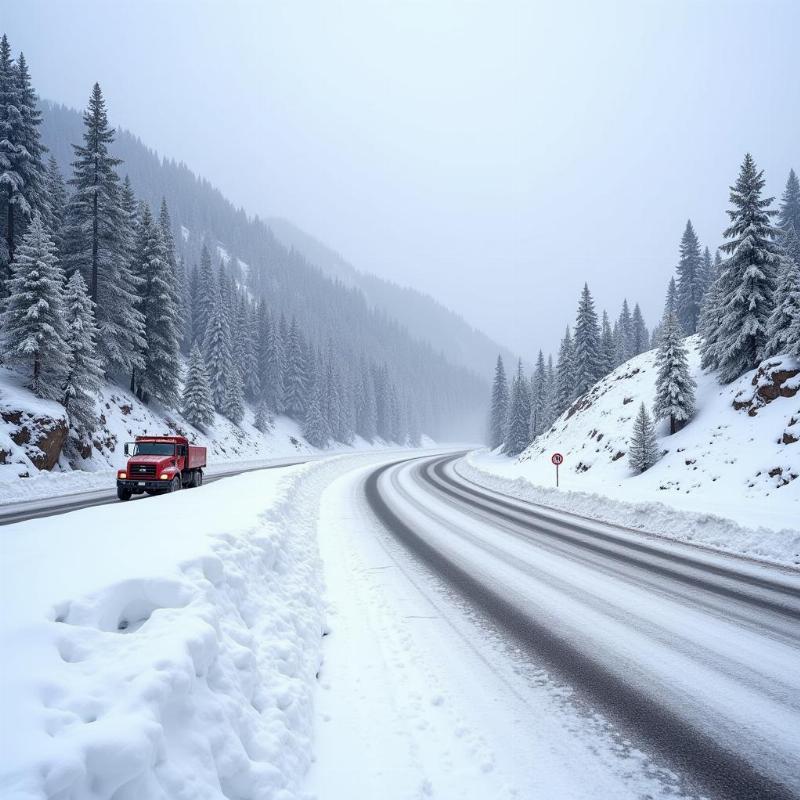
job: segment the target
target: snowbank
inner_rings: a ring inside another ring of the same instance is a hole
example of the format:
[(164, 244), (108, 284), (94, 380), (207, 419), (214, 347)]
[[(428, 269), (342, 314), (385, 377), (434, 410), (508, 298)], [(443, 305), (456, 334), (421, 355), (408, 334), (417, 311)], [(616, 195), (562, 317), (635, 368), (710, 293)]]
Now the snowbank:
[(315, 535), (316, 509), (320, 493), (346, 460), (335, 458), (290, 468), (245, 474), (203, 487), (124, 506), (105, 506), (7, 527), (0, 542), (1, 590), (0, 649), (7, 655), (0, 692), (3, 722), (0, 734), (0, 795), (9, 798), (59, 797), (128, 800), (151, 798), (294, 797), (309, 765), (313, 686), (319, 665), (322, 627), (321, 574)]
[(651, 534), (666, 537), (784, 565), (800, 566), (800, 531), (795, 521), (783, 529), (749, 528), (721, 515), (681, 510), (663, 502), (653, 501), (628, 502), (599, 493), (559, 489), (537, 485), (527, 478), (509, 476), (509, 459), (483, 451), (474, 451), (457, 464), (456, 469), (462, 476), (480, 485), (529, 502)]

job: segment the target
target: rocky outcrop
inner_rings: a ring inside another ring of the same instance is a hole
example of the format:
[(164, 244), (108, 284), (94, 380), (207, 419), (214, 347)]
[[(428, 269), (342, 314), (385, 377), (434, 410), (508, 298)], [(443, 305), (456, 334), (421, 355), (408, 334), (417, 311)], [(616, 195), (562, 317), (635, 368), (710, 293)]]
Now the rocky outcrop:
[(756, 416), (760, 409), (781, 397), (786, 398), (795, 397), (800, 390), (800, 367), (795, 360), (787, 358), (775, 358), (762, 362), (751, 381), (752, 391), (748, 389), (739, 391), (733, 401), (733, 408), (744, 411), (750, 416)]
[[(57, 463), (67, 439), (69, 430), (66, 416), (53, 416), (23, 411), (3, 410), (0, 415), (7, 426), (7, 431), (11, 441), (19, 447), (34, 466), (40, 470), (52, 470)], [(3, 451), (3, 462), (15, 461), (14, 454)]]

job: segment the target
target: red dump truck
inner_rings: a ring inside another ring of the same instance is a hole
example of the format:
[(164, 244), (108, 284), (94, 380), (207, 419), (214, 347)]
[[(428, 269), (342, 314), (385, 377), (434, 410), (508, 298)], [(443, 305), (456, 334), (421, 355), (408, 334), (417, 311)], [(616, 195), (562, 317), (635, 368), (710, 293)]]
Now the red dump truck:
[(176, 491), (184, 487), (199, 487), (203, 481), (203, 469), (206, 465), (206, 448), (189, 444), (188, 440), (182, 436), (137, 436), (135, 442), (126, 443), (124, 450), (129, 459), (125, 468), (118, 470), (117, 477), (117, 490), (118, 498), (123, 501), (129, 500), (133, 494), (157, 494)]

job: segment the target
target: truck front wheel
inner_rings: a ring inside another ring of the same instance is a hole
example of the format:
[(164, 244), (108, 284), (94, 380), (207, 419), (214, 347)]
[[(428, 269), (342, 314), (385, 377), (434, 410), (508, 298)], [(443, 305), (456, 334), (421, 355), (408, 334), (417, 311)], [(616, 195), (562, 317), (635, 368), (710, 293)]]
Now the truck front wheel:
[(117, 487), (117, 496), (120, 501), (130, 501), (132, 494), (131, 490), (123, 487)]
[(170, 493), (180, 490), (181, 486), (181, 481), (180, 476), (176, 476), (171, 480), (169, 488)]
[(194, 477), (192, 485), (194, 487), (198, 487), (202, 486), (203, 482), (203, 473), (201, 469), (199, 469), (194, 473)]

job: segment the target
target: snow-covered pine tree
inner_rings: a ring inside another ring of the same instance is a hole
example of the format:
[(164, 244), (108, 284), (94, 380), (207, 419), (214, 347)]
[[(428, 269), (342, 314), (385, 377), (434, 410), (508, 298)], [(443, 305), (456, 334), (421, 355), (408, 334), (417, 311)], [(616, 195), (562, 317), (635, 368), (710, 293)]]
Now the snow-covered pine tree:
[(258, 321), (255, 309), (243, 293), (241, 297), (240, 311), (243, 321), (241, 332), (242, 337), (241, 354), (245, 396), (250, 402), (255, 403), (263, 396), (257, 348), (258, 338)]
[(680, 255), (677, 271), (677, 314), (682, 328), (687, 335), (695, 334), (697, 328), (705, 285), (705, 279), (702, 256), (699, 241), (690, 220), (688, 220), (680, 244)]
[(175, 407), (178, 402), (178, 380), (180, 319), (175, 305), (174, 278), (167, 260), (161, 225), (153, 217), (148, 206), (144, 205), (139, 221), (135, 261), (138, 274), (142, 281), (140, 291), (140, 305), (145, 321), (145, 331), (144, 366), (139, 376), (139, 388), (145, 403), (151, 398), (156, 398), (169, 407)]
[(65, 379), (62, 402), (69, 415), (71, 438), (81, 444), (86, 444), (97, 423), (96, 403), (103, 381), (102, 367), (96, 352), (97, 331), (92, 304), (86, 285), (80, 272), (76, 271), (67, 282), (64, 300), (65, 314), (65, 338), (70, 354), (69, 368)]
[(238, 426), (243, 419), (245, 410), (243, 380), (239, 369), (232, 359), (225, 364), (223, 401), (221, 410), (229, 420)]
[(218, 301), (219, 289), (217, 279), (212, 265), (210, 253), (207, 245), (204, 241), (201, 248), (199, 269), (197, 273), (197, 291), (194, 299), (193, 340), (199, 343), (204, 342), (207, 329), (215, 307)]
[(284, 343), (281, 333), (281, 327), (275, 318), (269, 326), (266, 353), (266, 363), (265, 367), (266, 381), (264, 389), (269, 407), (277, 413), (282, 413), (285, 409), (285, 396), (284, 375), (286, 358)]
[(521, 359), (518, 364), (517, 374), (512, 383), (511, 398), (509, 409), (509, 417), (507, 423), (505, 443), (505, 453), (511, 456), (515, 456), (522, 452), (529, 444), (530, 410), (531, 402), (530, 397), (529, 384), (523, 372)]
[(654, 407), (654, 418), (669, 420), (671, 435), (680, 429), (691, 417), (694, 411), (695, 403), (694, 389), (696, 385), (689, 372), (687, 351), (683, 340), (681, 327), (675, 314), (671, 313), (663, 320), (661, 338), (656, 358), (656, 393)]
[(179, 319), (178, 334), (179, 345), (183, 345), (186, 332), (188, 306), (186, 293), (187, 289), (182, 260), (177, 257), (172, 223), (166, 199), (162, 196), (158, 222), (161, 230), (165, 253), (165, 259), (169, 269), (168, 274), (170, 287), (172, 292), (174, 306)]
[(600, 332), (593, 300), (587, 284), (585, 284), (580, 297), (575, 327), (574, 345), (575, 395), (581, 396), (592, 387), (601, 376), (601, 363)]
[(62, 238), (67, 202), (66, 186), (55, 158), (50, 155), (44, 177), (45, 185), (45, 195), (47, 199), (46, 209), (42, 211), (44, 222), (56, 247), (57, 252), (61, 253), (63, 246)]
[(628, 303), (624, 298), (620, 315), (617, 321), (616, 356), (617, 366), (628, 360), (634, 355), (633, 348), (633, 325)]
[(782, 245), (786, 255), (797, 264), (800, 265), (800, 232), (796, 231), (794, 227), (790, 227), (782, 234)]
[(377, 412), (372, 372), (363, 358), (361, 364), (360, 391), (357, 397), (356, 420), (356, 432), (367, 441), (372, 442), (377, 435)]
[(547, 382), (545, 422), (546, 428), (549, 430), (556, 418), (555, 404), (556, 398), (556, 377), (552, 354), (549, 354), (547, 365)]
[(273, 427), (274, 421), (266, 402), (263, 399), (259, 401), (256, 410), (254, 420), (254, 426), (260, 433), (265, 433)]
[(649, 347), (650, 339), (649, 333), (642, 314), (639, 304), (636, 303), (631, 319), (632, 323), (631, 332), (631, 341), (632, 355), (637, 355), (647, 351)]
[(22, 192), (24, 184), (24, 157), (19, 142), (22, 125), (22, 117), (19, 107), (19, 89), (10, 45), (5, 33), (0, 40), (0, 226), (4, 226), (5, 234), (0, 242), (0, 298), (6, 294), (6, 282), (11, 278), (10, 263), (14, 256), (15, 240), (14, 222), (17, 215), (15, 206), (20, 206), (21, 213), (29, 213), (29, 208)]
[(284, 400), (287, 413), (296, 419), (301, 420), (305, 418), (305, 413), (309, 399), (309, 372), (314, 366), (307, 362), (306, 347), (296, 319), (293, 318), (289, 332), (286, 374), (286, 380), (284, 385), (285, 395)]
[(616, 348), (613, 333), (607, 312), (604, 309), (602, 317), (600, 346), (601, 360), (600, 378), (610, 373), (616, 367)]
[(222, 412), (225, 406), (226, 394), (226, 379), (229, 372), (229, 366), (232, 360), (230, 334), (227, 317), (223, 305), (217, 296), (211, 309), (203, 349), (208, 377), (210, 381), (214, 406), (217, 410)]
[(567, 325), (565, 335), (561, 341), (556, 369), (556, 378), (554, 412), (556, 417), (561, 415), (570, 405), (575, 398), (574, 359), (574, 349), (570, 329)]
[(201, 430), (214, 423), (214, 401), (211, 386), (202, 353), (196, 342), (190, 352), (188, 365), (182, 398), (181, 412), (189, 423)]
[(777, 287), (775, 293), (775, 306), (767, 322), (767, 342), (764, 349), (764, 358), (784, 354), (800, 358), (800, 264), (787, 255), (783, 255)]
[(95, 83), (88, 107), (83, 116), (84, 126), (83, 145), (74, 145), (73, 176), (69, 182), (75, 190), (69, 201), (65, 237), (64, 269), (69, 274), (80, 268), (89, 286), (90, 296), (94, 303), (99, 336), (98, 349), (106, 372), (128, 374), (142, 350), (143, 320), (137, 308), (136, 286), (132, 284), (127, 255), (130, 245), (128, 224), (121, 203), (119, 179), (115, 167), (121, 162), (109, 154), (108, 147), (114, 140), (115, 131), (108, 126), (107, 114), (100, 86)]
[(3, 359), (4, 363), (18, 365), (28, 372), (26, 384), (38, 397), (62, 401), (64, 382), (71, 364), (71, 356), (67, 340), (66, 321), (63, 299), (64, 275), (55, 253), (55, 247), (44, 226), (40, 214), (36, 212), (25, 236), (16, 248), (8, 284), (9, 295), (0, 318)]
[[(700, 307), (700, 312), (702, 313), (703, 300), (705, 295), (714, 279), (715, 275), (714, 267), (709, 247), (705, 246), (703, 253), (702, 286), (702, 297)], [(699, 314), (698, 316), (698, 329), (699, 327)]]
[(530, 405), (531, 409), (529, 421), (529, 442), (533, 441), (547, 430), (546, 418), (547, 414), (547, 375), (543, 352), (539, 350), (536, 364), (531, 381), (531, 400)]
[(509, 395), (508, 385), (502, 356), (498, 354), (492, 389), (491, 402), (489, 418), (489, 445), (492, 451), (504, 443), (506, 424), (508, 417)]
[(331, 437), (336, 441), (341, 441), (342, 429), (342, 421), (341, 392), (339, 382), (339, 377), (334, 366), (335, 353), (332, 342), (330, 341), (324, 370), (323, 403), (323, 412)]
[(635, 472), (642, 473), (655, 464), (658, 459), (658, 453), (654, 426), (646, 407), (642, 401), (635, 421), (628, 455), (630, 465)]
[(746, 371), (755, 367), (763, 357), (767, 339), (766, 324), (774, 306), (773, 294), (781, 250), (775, 240), (779, 230), (771, 225), (770, 219), (776, 212), (770, 208), (773, 198), (761, 198), (764, 185), (763, 171), (758, 170), (750, 153), (745, 156), (736, 184), (731, 189), (730, 199), (733, 207), (728, 213), (732, 224), (723, 232), (727, 241), (720, 247), (727, 255), (721, 276), (719, 307), (721, 311), (716, 348), (716, 356), (720, 381), (726, 383), (734, 380)]
[(794, 170), (795, 169), (791, 169), (789, 174), (784, 192), (782, 196), (779, 208), (779, 225), (782, 229), (786, 230), (792, 227), (798, 236), (800, 236), (800, 183)]
[(329, 443), (328, 432), (326, 422), (323, 416), (323, 378), (318, 372), (315, 364), (311, 371), (311, 386), (303, 421), (303, 435), (312, 446), (325, 449)]

